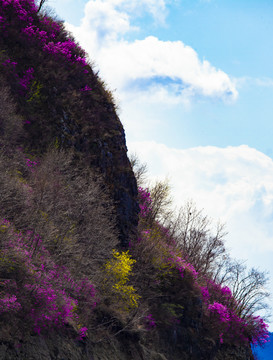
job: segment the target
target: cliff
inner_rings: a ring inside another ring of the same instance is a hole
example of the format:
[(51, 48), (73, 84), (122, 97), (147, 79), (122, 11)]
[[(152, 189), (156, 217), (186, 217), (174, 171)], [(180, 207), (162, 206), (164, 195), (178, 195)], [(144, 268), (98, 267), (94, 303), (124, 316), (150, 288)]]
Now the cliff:
[(22, 359), (155, 360), (197, 359), (202, 360), (253, 360), (250, 344), (266, 340), (266, 328), (261, 320), (252, 316), (241, 318), (235, 300), (227, 287), (222, 287), (195, 270), (179, 247), (174, 236), (152, 216), (154, 200), (146, 190), (139, 188), (128, 158), (124, 130), (116, 112), (112, 96), (86, 59), (86, 55), (65, 30), (62, 23), (39, 11), (33, 0), (0, 0), (0, 249), (0, 360)]
[(32, 4), (27, 1), (18, 1), (11, 5), (9, 1), (1, 1), (1, 7), (10, 18), (1, 18), (1, 38), (0, 42), (1, 54), (1, 75), (2, 81), (7, 83), (16, 106), (16, 112), (22, 116), (23, 121), (24, 145), (29, 151), (41, 154), (47, 149), (48, 145), (55, 141), (63, 148), (73, 148), (76, 156), (103, 175), (115, 203), (119, 230), (119, 235), (122, 246), (128, 244), (130, 234), (135, 231), (137, 224), (137, 191), (135, 179), (128, 158), (123, 127), (115, 111), (110, 92), (106, 91), (98, 76), (85, 61), (85, 53), (64, 30), (62, 23), (55, 22), (45, 16), (38, 16)]

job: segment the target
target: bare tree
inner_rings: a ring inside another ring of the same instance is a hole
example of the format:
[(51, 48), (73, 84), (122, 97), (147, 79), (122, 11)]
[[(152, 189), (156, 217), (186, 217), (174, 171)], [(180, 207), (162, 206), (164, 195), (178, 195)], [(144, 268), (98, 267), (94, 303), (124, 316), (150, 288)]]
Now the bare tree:
[(233, 261), (230, 256), (226, 253), (223, 254), (223, 255), (218, 258), (214, 266), (212, 277), (213, 281), (221, 286), (223, 286), (228, 283), (232, 281), (232, 275)]
[(202, 210), (198, 210), (192, 201), (188, 201), (180, 210), (178, 214), (175, 218), (169, 225), (171, 235), (175, 240), (179, 249), (181, 249), (185, 257), (195, 268), (199, 272), (205, 275), (212, 275), (216, 260), (219, 259), (225, 253), (224, 240), (225, 232), (224, 225), (218, 224), (214, 233), (211, 228), (211, 221), (207, 216), (203, 214)]
[(264, 317), (268, 317), (270, 307), (269, 306), (268, 301), (270, 294), (267, 289), (268, 281), (269, 281), (268, 274), (255, 268), (248, 269), (244, 261), (235, 260), (227, 256), (217, 263), (215, 268), (214, 279), (217, 284), (229, 286), (236, 301), (235, 308), (238, 315), (243, 318), (246, 318), (262, 311), (264, 313)]
[(149, 215), (149, 219), (152, 223), (154, 221), (158, 221), (165, 226), (169, 221), (169, 220), (173, 215), (173, 211), (172, 206), (173, 202), (170, 193), (170, 186), (167, 179), (163, 181), (157, 181), (154, 185), (150, 187), (150, 191), (152, 202), (151, 211)]
[[(163, 181), (158, 180), (153, 185), (148, 185), (148, 189), (150, 193), (152, 201), (151, 207), (151, 211), (147, 217), (147, 221), (151, 224), (155, 221), (160, 221), (162, 225), (170, 221), (173, 213), (172, 207), (173, 201), (170, 194), (170, 187), (169, 182), (167, 179)], [(136, 178), (138, 186), (145, 187), (144, 185), (147, 181), (147, 164), (141, 162), (138, 157), (135, 153), (130, 155), (130, 162)]]
[(244, 318), (260, 311), (265, 310), (269, 308), (267, 301), (270, 294), (267, 290), (266, 287), (268, 283), (268, 273), (257, 270), (259, 269), (251, 268), (248, 272), (246, 266), (239, 262), (234, 264), (232, 271), (232, 282), (228, 281), (234, 297), (238, 301), (237, 309), (236, 309), (240, 317)]
[(147, 164), (145, 163), (141, 163), (136, 153), (131, 153), (133, 154), (130, 154), (129, 158), (137, 183), (138, 186), (143, 186), (143, 185), (146, 181), (147, 168)]

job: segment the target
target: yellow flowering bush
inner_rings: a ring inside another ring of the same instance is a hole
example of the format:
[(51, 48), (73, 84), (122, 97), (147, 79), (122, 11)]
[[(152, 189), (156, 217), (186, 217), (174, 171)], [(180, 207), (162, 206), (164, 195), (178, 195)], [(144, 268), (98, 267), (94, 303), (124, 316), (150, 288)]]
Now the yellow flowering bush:
[(138, 306), (138, 299), (141, 297), (136, 293), (136, 289), (132, 285), (128, 285), (129, 276), (132, 271), (133, 264), (137, 261), (132, 259), (128, 252), (119, 252), (114, 249), (113, 252), (113, 258), (105, 264), (105, 270), (108, 276), (107, 282), (112, 284), (111, 289), (114, 295), (121, 303), (122, 308), (127, 311)]

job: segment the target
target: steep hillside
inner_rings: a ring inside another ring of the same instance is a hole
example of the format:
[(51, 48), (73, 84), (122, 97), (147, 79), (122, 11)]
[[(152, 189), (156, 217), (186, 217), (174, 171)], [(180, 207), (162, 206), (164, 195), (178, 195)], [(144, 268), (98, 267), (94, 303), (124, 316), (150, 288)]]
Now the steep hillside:
[[(111, 94), (89, 64), (85, 54), (65, 30), (62, 23), (39, 11), (33, 0), (0, 0), (0, 258), (0, 359), (7, 360), (21, 359), (156, 360), (191, 360), (253, 360), (250, 344), (261, 344), (267, 340), (267, 326), (261, 318), (255, 315), (256, 303), (261, 304), (259, 290), (265, 280), (254, 270), (249, 278), (256, 281), (257, 292), (246, 291), (237, 284), (238, 291), (233, 293), (223, 280), (219, 280), (222, 256), (225, 252), (221, 232), (210, 233), (202, 216), (193, 210), (175, 219), (167, 208), (166, 187), (162, 183), (149, 190), (140, 186), (139, 173), (128, 160), (124, 131), (116, 113)], [(227, 278), (231, 281), (235, 271), (229, 270)]]
[(130, 233), (134, 231), (137, 224), (137, 205), (136, 200), (137, 192), (135, 180), (127, 157), (124, 130), (115, 112), (115, 108), (110, 94), (85, 60), (85, 53), (64, 30), (62, 23), (54, 21), (43, 15), (38, 16), (35, 5), (28, 1), (0, 1), (2, 9), (0, 23), (1, 34), (0, 45), (0, 61), (1, 83), (7, 85), (16, 106), (16, 111), (22, 118), (22, 137), (25, 151), (39, 155), (45, 151), (52, 142), (63, 148), (73, 148), (78, 161), (89, 164), (103, 175), (116, 205), (120, 239), (123, 245), (128, 244)]

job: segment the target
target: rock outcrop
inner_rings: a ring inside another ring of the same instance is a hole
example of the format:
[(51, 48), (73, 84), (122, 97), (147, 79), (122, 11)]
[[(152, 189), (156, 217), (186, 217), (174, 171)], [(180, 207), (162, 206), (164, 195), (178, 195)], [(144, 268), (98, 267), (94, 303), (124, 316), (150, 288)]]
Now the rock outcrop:
[(64, 29), (62, 23), (38, 14), (32, 1), (15, 1), (10, 3), (1, 1), (0, 7), (3, 7), (0, 24), (0, 74), (10, 88), (18, 113), (23, 118), (24, 126), (24, 148), (31, 153), (41, 154), (52, 143), (61, 147), (74, 149), (76, 158), (80, 161), (88, 162), (92, 168), (102, 174), (109, 191), (115, 202), (120, 241), (122, 246), (127, 246), (131, 235), (135, 232), (138, 217), (137, 188), (135, 178), (128, 158), (124, 130), (115, 110), (111, 93), (107, 91), (98, 76), (85, 61), (85, 54)]

